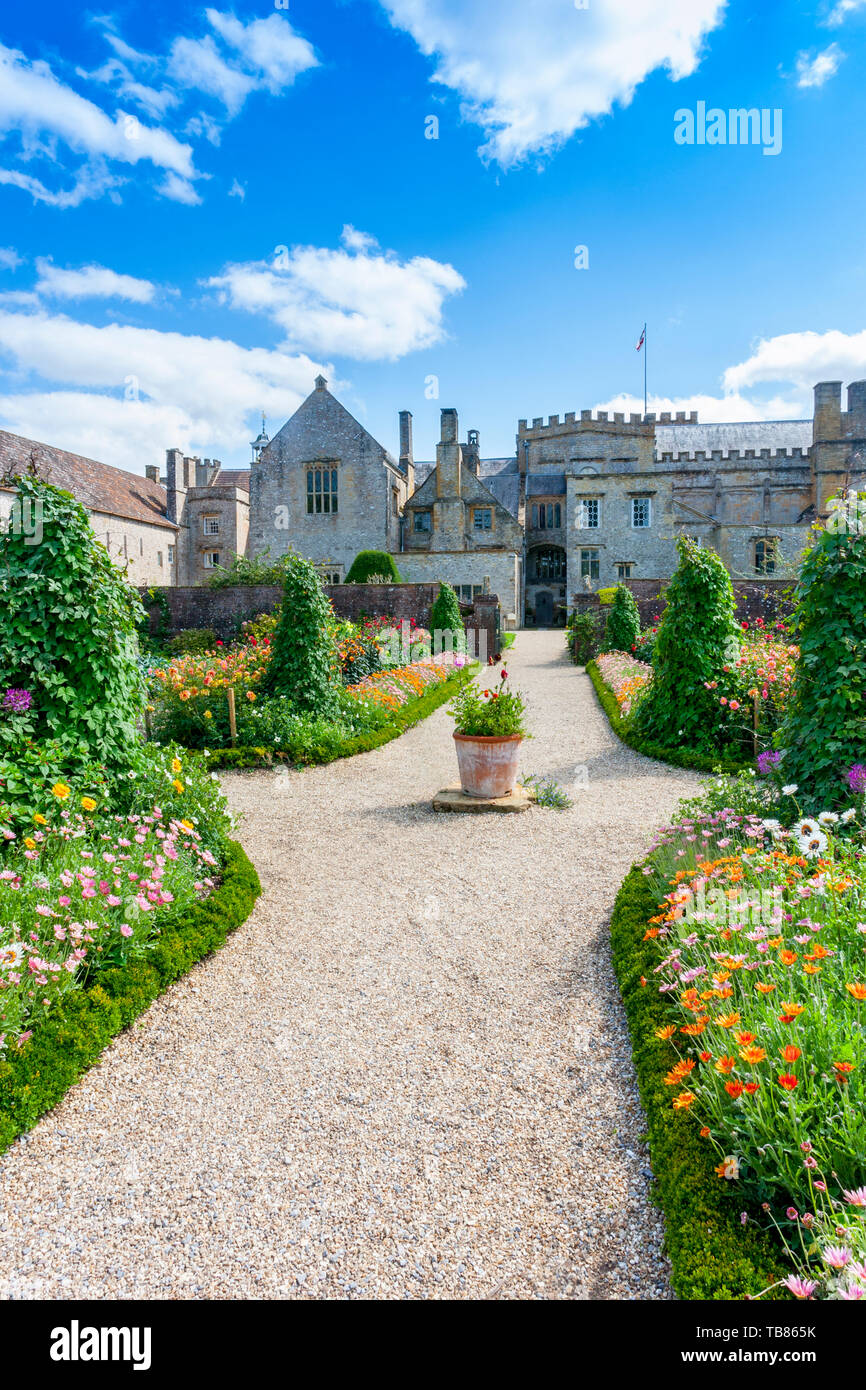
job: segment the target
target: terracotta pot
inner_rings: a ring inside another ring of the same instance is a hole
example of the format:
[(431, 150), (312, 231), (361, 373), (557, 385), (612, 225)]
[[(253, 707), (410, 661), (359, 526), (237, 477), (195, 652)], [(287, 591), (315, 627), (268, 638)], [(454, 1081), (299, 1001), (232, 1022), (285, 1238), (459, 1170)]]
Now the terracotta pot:
[(471, 736), (454, 733), (458, 764), (462, 789), (467, 795), (485, 799), (497, 798), (508, 795), (513, 791), (517, 778), (519, 747), (522, 740), (521, 735), (503, 736)]

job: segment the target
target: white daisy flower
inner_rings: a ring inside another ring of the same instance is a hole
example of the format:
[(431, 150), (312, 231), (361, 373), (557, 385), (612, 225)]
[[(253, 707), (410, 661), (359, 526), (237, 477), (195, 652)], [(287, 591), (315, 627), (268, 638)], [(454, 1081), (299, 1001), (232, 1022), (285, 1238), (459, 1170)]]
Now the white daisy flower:
[(842, 814), (840, 819), (843, 824), (847, 824), (856, 817), (857, 812), (855, 808), (850, 808)]
[(12, 942), (5, 945), (0, 945), (0, 969), (8, 971), (9, 970), (15, 969), (24, 956), (24, 946), (19, 942)]
[(817, 818), (822, 825), (831, 825), (836, 823), (840, 820), (838, 814), (828, 811), (822, 811)]
[(782, 795), (792, 796), (798, 791), (798, 784), (788, 784), (782, 787)]
[(795, 831), (800, 851), (807, 858), (818, 857), (826, 848), (828, 843), (827, 836), (820, 830), (816, 821), (804, 820), (798, 824)]

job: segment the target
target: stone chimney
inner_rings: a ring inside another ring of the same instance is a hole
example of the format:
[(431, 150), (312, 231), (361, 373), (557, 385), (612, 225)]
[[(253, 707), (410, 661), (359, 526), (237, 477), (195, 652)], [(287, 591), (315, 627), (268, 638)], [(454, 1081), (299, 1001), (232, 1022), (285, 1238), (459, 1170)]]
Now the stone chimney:
[(166, 455), (167, 518), (179, 525), (183, 524), (182, 519), (185, 510), (186, 494), (188, 485), (189, 463), (180, 449), (168, 449)]
[(467, 443), (462, 446), (463, 462), (477, 477), (480, 472), (480, 436), (478, 430), (469, 429)]
[(816, 383), (814, 392), (813, 442), (833, 440), (838, 440), (842, 434), (841, 409), (841, 397), (842, 383), (838, 381)]
[(437, 449), (436, 472), (436, 500), (434, 504), (434, 523), (438, 548), (445, 550), (461, 550), (465, 548), (464, 524), (464, 506), (462, 498), (462, 451), (458, 439), (458, 418), (456, 409), (441, 409), (441, 437)]
[(146, 465), (145, 470), (145, 476), (147, 480), (156, 483), (160, 482), (158, 465)]
[(849, 383), (847, 393), (848, 434), (853, 438), (861, 439), (866, 438), (866, 381), (861, 380)]
[(412, 412), (403, 409), (399, 414), (399, 465), (407, 480), (407, 492), (410, 497), (415, 490), (414, 473), (413, 432), (413, 421)]

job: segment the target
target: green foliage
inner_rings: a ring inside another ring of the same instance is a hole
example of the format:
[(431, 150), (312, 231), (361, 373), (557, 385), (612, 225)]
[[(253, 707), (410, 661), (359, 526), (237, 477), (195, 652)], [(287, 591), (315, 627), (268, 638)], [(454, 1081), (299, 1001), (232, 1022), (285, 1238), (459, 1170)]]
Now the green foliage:
[(168, 650), (173, 655), (202, 654), (213, 650), (217, 641), (215, 630), (208, 628), (190, 628), (179, 632), (168, 644)]
[(604, 650), (630, 653), (637, 644), (640, 634), (640, 613), (630, 591), (625, 585), (621, 584), (616, 586), (606, 624), (604, 640)]
[(390, 583), (402, 583), (394, 558), (390, 553), (373, 550), (363, 550), (356, 556), (346, 576), (345, 582), (358, 584), (370, 582), (375, 579)]
[(18, 479), (18, 502), (42, 520), (39, 544), (13, 527), (0, 535), (0, 606), (4, 615), (0, 635), (0, 691), (12, 686), (29, 690), (33, 696), (32, 738), (54, 740), (72, 750), (85, 746), (90, 756), (106, 763), (121, 761), (126, 747), (136, 739), (136, 724), (143, 708), (143, 691), (137, 663), (137, 630), (143, 614), (140, 599), (94, 536), (86, 510), (71, 495), (33, 476)]
[(614, 693), (608, 688), (595, 662), (590, 660), (586, 668), (600, 702), (616, 735), (628, 746), (646, 756), (677, 766), (707, 772), (737, 772), (752, 764), (718, 754), (705, 754), (681, 747), (670, 748), (644, 737), (636, 730), (632, 721), (622, 716)]
[(780, 802), (777, 788), (769, 778), (756, 776), (754, 767), (747, 767), (735, 774), (725, 773), (719, 768), (714, 769), (714, 776), (700, 780), (700, 794), (680, 801), (674, 816), (674, 822), (695, 819), (701, 815), (716, 815), (725, 810), (730, 810), (740, 816), (774, 817), (778, 815)]
[(473, 684), (466, 684), (456, 695), (449, 712), (455, 718), (455, 732), (461, 735), (487, 737), (529, 736), (525, 723), (525, 703), (519, 692), (506, 689), (507, 672), (501, 672), (499, 689), (481, 689)]
[(614, 600), (616, 592), (617, 586), (609, 586), (597, 589), (597, 596), (602, 606), (609, 606)]
[(786, 717), (776, 742), (785, 750), (780, 770), (786, 782), (797, 783), (804, 808), (830, 809), (848, 804), (850, 796), (844, 776), (853, 764), (866, 761), (866, 534), (838, 532), (828, 529), (822, 532), (805, 560), (798, 584), (794, 639), (801, 649)]
[(339, 686), (339, 659), (333, 633), (333, 615), (331, 605), (323, 590), (318, 571), (310, 562), (293, 554), (287, 561), (280, 621), (271, 646), (271, 657), (263, 684), (263, 691), (287, 698), (296, 709), (326, 716), (334, 710)]
[(698, 546), (689, 537), (678, 538), (679, 565), (666, 591), (667, 604), (660, 621), (653, 658), (654, 678), (651, 686), (634, 713), (634, 729), (643, 737), (669, 748), (683, 746), (706, 754), (725, 746), (731, 740), (720, 714), (720, 708), (707, 684), (722, 677), (722, 667), (735, 661), (739, 653), (739, 630), (735, 615), (735, 602), (730, 576), (719, 556), (708, 547)]
[(567, 626), (567, 640), (573, 660), (577, 665), (585, 665), (598, 654), (600, 647), (600, 622), (597, 613), (586, 610), (576, 610), (570, 615)]
[(455, 590), (448, 584), (440, 583), (438, 594), (432, 606), (430, 622), (430, 627), (436, 643), (436, 633), (453, 633), (453, 650), (460, 651), (465, 650), (465, 632), (458, 599)]
[(544, 778), (537, 775), (528, 774), (518, 778), (520, 785), (526, 788), (537, 805), (544, 807), (558, 809), (566, 809), (574, 803), (564, 789), (551, 777)]
[(229, 934), (245, 920), (261, 890), (256, 872), (239, 844), (229, 842), (219, 888), (206, 899), (194, 903), (164, 925), (149, 955), (100, 972), (97, 980), (89, 990), (70, 993), (59, 1008), (44, 1019), (32, 1039), (22, 1049), (0, 1053), (0, 1153), (60, 1101), (65, 1093), (98, 1058), (111, 1039), (130, 1024), (155, 998), (199, 960), (219, 948)]
[(208, 580), (209, 587), (219, 589), (237, 586), (280, 586), (284, 583), (285, 572), (292, 555), (271, 557), (269, 547), (254, 556), (235, 555), (230, 565), (226, 567), (218, 566)]
[(672, 1108), (671, 1088), (663, 1081), (670, 1065), (669, 1045), (655, 1037), (655, 1031), (669, 1023), (663, 996), (642, 981), (651, 980), (658, 960), (651, 941), (643, 940), (647, 924), (657, 906), (643, 875), (635, 867), (624, 882), (616, 902), (611, 927), (613, 960), (627, 1015), (642, 1103), (647, 1119), (652, 1166), (655, 1177), (654, 1198), (665, 1215), (666, 1249), (672, 1264), (672, 1284), (681, 1300), (725, 1300), (752, 1297), (792, 1271), (774, 1235), (741, 1225), (742, 1196), (715, 1173), (711, 1148), (700, 1139), (695, 1117)]
[(221, 860), (233, 825), (225, 797), (218, 780), (211, 772), (204, 755), (177, 744), (138, 743), (130, 749), (127, 770), (113, 781), (106, 793), (106, 805), (113, 813), (146, 815), (157, 804), (168, 819), (187, 820), (193, 824), (205, 847)]
[(657, 626), (651, 626), (640, 631), (633, 654), (636, 659), (652, 666), (657, 630)]

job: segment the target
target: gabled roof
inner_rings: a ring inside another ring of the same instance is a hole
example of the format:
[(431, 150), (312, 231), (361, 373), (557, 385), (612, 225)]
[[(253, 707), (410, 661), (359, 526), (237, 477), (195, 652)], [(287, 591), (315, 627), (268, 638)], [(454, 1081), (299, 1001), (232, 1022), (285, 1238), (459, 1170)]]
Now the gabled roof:
[(213, 481), (214, 486), (232, 486), (249, 492), (251, 469), (225, 469), (221, 468)]
[(37, 472), (48, 481), (74, 495), (89, 511), (164, 527), (173, 531), (178, 529), (166, 516), (166, 493), (161, 484), (89, 458), (0, 430), (0, 476), (27, 473), (33, 455)]

